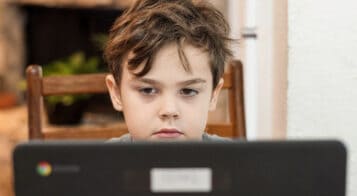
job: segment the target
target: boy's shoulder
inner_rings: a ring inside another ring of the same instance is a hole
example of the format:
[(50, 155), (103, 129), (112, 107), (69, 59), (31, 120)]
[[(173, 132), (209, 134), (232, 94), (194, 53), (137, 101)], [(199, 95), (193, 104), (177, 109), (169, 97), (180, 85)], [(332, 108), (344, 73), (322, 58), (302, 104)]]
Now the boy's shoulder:
[(202, 137), (202, 140), (205, 141), (232, 141), (232, 139), (231, 138), (223, 137), (213, 134), (209, 134), (205, 132)]
[(109, 139), (108, 142), (130, 142), (132, 141), (131, 136), (129, 133), (127, 133), (119, 137)]

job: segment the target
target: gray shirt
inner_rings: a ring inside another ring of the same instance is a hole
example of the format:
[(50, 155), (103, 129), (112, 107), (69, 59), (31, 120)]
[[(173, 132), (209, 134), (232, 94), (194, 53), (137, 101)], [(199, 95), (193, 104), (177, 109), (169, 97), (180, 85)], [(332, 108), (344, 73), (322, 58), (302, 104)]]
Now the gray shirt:
[[(202, 136), (202, 141), (233, 141), (229, 138), (221, 137), (219, 136), (206, 133), (205, 132)], [(123, 135), (120, 137), (116, 138), (112, 138), (108, 141), (113, 142), (131, 142), (132, 140), (131, 135), (128, 133)]]

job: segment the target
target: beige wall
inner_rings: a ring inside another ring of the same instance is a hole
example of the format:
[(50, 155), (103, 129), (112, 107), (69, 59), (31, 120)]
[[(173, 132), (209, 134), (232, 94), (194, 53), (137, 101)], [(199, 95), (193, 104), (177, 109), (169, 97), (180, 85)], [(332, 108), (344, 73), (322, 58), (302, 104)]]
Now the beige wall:
[(235, 12), (236, 17), (241, 17), (234, 21), (240, 29), (235, 31), (242, 32), (246, 27), (253, 28), (257, 35), (257, 39), (245, 39), (241, 37), (240, 44), (238, 48), (238, 56), (243, 60), (245, 71), (245, 95), (248, 135), (248, 139), (276, 139), (285, 138), (286, 132), (286, 94), (287, 74), (286, 70), (287, 64), (287, 0), (271, 0), (257, 1), (239, 0), (239, 2), (232, 0), (237, 8), (232, 8), (232, 12)]
[(272, 91), (273, 97), (272, 106), (272, 138), (286, 138), (287, 114), (287, 77), (288, 55), (288, 12), (287, 14), (288, 5), (287, 0), (273, 0), (273, 21), (272, 27), (273, 33), (273, 42), (274, 48), (272, 56), (273, 56), (272, 71)]
[(0, 60), (0, 75), (2, 75), (6, 88), (5, 90), (17, 92), (19, 91), (17, 87), (18, 84), (21, 79), (21, 76), (24, 65), (24, 37), (23, 32), (24, 24), (23, 26), (24, 19), (22, 15), (16, 7), (0, 3)]

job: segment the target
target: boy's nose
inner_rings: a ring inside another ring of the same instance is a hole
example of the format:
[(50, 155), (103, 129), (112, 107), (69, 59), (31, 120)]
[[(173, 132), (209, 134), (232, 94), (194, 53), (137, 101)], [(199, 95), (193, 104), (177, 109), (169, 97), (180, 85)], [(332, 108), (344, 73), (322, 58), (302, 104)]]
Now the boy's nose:
[(179, 118), (180, 114), (178, 108), (177, 109), (177, 104), (175, 100), (176, 99), (170, 98), (167, 98), (163, 99), (159, 113), (160, 118), (163, 119), (171, 119), (171, 118), (175, 119)]

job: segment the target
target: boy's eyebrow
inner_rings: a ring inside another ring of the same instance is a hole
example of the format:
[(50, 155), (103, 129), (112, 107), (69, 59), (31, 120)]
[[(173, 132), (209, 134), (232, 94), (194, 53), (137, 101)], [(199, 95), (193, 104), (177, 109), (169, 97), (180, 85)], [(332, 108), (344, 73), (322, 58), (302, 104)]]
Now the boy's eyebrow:
[[(206, 83), (206, 80), (199, 78), (195, 78), (193, 79), (188, 80), (180, 82), (179, 81), (179, 85), (185, 86), (188, 85), (200, 83)], [(140, 82), (156, 85), (158, 85), (161, 83), (158, 81), (153, 79), (147, 78), (136, 78), (135, 80), (139, 81)]]
[(179, 84), (184, 86), (193, 84), (202, 83), (206, 83), (206, 80), (199, 78), (194, 78), (196, 79), (192, 79), (185, 81), (179, 83)]
[(138, 78), (138, 77), (133, 80), (136, 81), (150, 84), (154, 85), (158, 85), (161, 83), (153, 79), (145, 78)]

